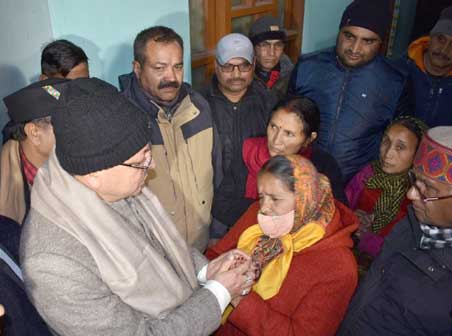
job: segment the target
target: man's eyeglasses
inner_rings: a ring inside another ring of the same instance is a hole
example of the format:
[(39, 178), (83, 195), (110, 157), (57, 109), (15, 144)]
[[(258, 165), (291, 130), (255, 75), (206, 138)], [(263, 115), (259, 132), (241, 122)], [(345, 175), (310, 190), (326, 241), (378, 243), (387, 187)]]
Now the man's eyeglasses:
[[(421, 197), (422, 202), (426, 203), (440, 200), (452, 198), (452, 195), (448, 195), (435, 197), (427, 197), (423, 195), (416, 183), (418, 179), (416, 175), (412, 169), (411, 168), (408, 172), (409, 181), (412, 187), (414, 187), (417, 191)], [(423, 181), (419, 180), (420, 183), (424, 183)]]
[(151, 156), (150, 158), (144, 165), (132, 164), (122, 163), (119, 165), (124, 166), (139, 169), (144, 170), (148, 170), (152, 163), (153, 158), (151, 154)]
[(277, 51), (280, 51), (284, 49), (284, 42), (280, 41), (272, 43), (270, 42), (264, 41), (258, 44), (257, 43), (257, 47), (264, 50), (269, 50), (272, 48)]
[(237, 69), (241, 72), (249, 72), (252, 68), (253, 64), (246, 62), (236, 65), (228, 63), (223, 64), (225, 65), (218, 64), (222, 72), (230, 73), (234, 71), (235, 68), (239, 68)]

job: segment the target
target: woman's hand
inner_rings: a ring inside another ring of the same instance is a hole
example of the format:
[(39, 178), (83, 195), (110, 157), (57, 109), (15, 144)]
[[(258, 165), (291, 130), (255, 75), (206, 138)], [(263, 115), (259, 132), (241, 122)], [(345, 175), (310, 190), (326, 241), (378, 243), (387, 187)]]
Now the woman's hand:
[(207, 280), (211, 279), (218, 273), (224, 272), (233, 269), (246, 262), (250, 260), (250, 256), (249, 256), (244, 252), (238, 249), (233, 249), (221, 255), (209, 263), (207, 269)]
[(374, 214), (370, 214), (365, 212), (365, 211), (358, 209), (359, 210), (355, 210), (355, 214), (358, 218), (360, 222), (359, 228), (358, 229), (356, 233), (355, 233), (358, 238), (362, 233), (371, 231), (372, 224), (374, 220)]

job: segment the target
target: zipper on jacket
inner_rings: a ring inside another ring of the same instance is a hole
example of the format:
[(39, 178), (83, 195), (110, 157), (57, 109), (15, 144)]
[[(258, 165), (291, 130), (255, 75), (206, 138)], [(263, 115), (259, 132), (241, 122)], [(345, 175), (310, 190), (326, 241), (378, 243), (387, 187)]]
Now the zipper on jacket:
[[(176, 191), (175, 184), (171, 175), (171, 166), (168, 157), (167, 149), (166, 146), (165, 141), (162, 134), (162, 145), (164, 149), (165, 161), (166, 159), (167, 166), (169, 170), (169, 175), (173, 191), (174, 199), (177, 199), (177, 195)], [(165, 132), (167, 137), (168, 137), (168, 133), (165, 127), (159, 127), (161, 134), (163, 129), (164, 133)], [(161, 124), (159, 120), (157, 120), (159, 125), (160, 124)], [(171, 122), (169, 122), (170, 124), (170, 126), (172, 126)]]
[(328, 143), (328, 150), (332, 144), (334, 144), (336, 134), (338, 119), (339, 121), (340, 112), (342, 107), (346, 85), (348, 81), (348, 79), (350, 75), (350, 70), (345, 70), (346, 72), (341, 88), (340, 95), (338, 99), (334, 122), (333, 124)]

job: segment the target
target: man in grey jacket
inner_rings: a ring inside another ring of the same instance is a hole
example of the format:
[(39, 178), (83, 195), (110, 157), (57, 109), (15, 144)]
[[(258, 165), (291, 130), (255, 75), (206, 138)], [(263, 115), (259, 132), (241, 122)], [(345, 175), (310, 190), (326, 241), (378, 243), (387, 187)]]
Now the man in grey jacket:
[(233, 250), (208, 263), (200, 253), (188, 247), (155, 195), (144, 184), (148, 169), (155, 167), (149, 142), (151, 137), (149, 117), (117, 92), (114, 87), (98, 79), (76, 79), (61, 88), (59, 94), (59, 106), (52, 117), (57, 146), (48, 161), (38, 172), (31, 197), (31, 209), (23, 229), (21, 244), (21, 260), (27, 292), (39, 312), (51, 328), (60, 335), (209, 335), (219, 326), (221, 315), (227, 305), (240, 295), (246, 295), (253, 283), (254, 273), (250, 266), (250, 257), (237, 250)]

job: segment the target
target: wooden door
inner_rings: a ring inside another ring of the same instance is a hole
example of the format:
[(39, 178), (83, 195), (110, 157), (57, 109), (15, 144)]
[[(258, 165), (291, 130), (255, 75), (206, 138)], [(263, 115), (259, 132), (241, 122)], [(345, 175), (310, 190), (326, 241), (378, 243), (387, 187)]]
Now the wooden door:
[(196, 89), (208, 83), (214, 72), (215, 46), (221, 37), (232, 32), (236, 32), (247, 35), (252, 24), (258, 17), (269, 14), (280, 20), (282, 26), (287, 30), (288, 42), (285, 49), (286, 54), (295, 62), (301, 50), (303, 20), (304, 14), (304, 0), (190, 0), (190, 19), (192, 71), (192, 84)]

